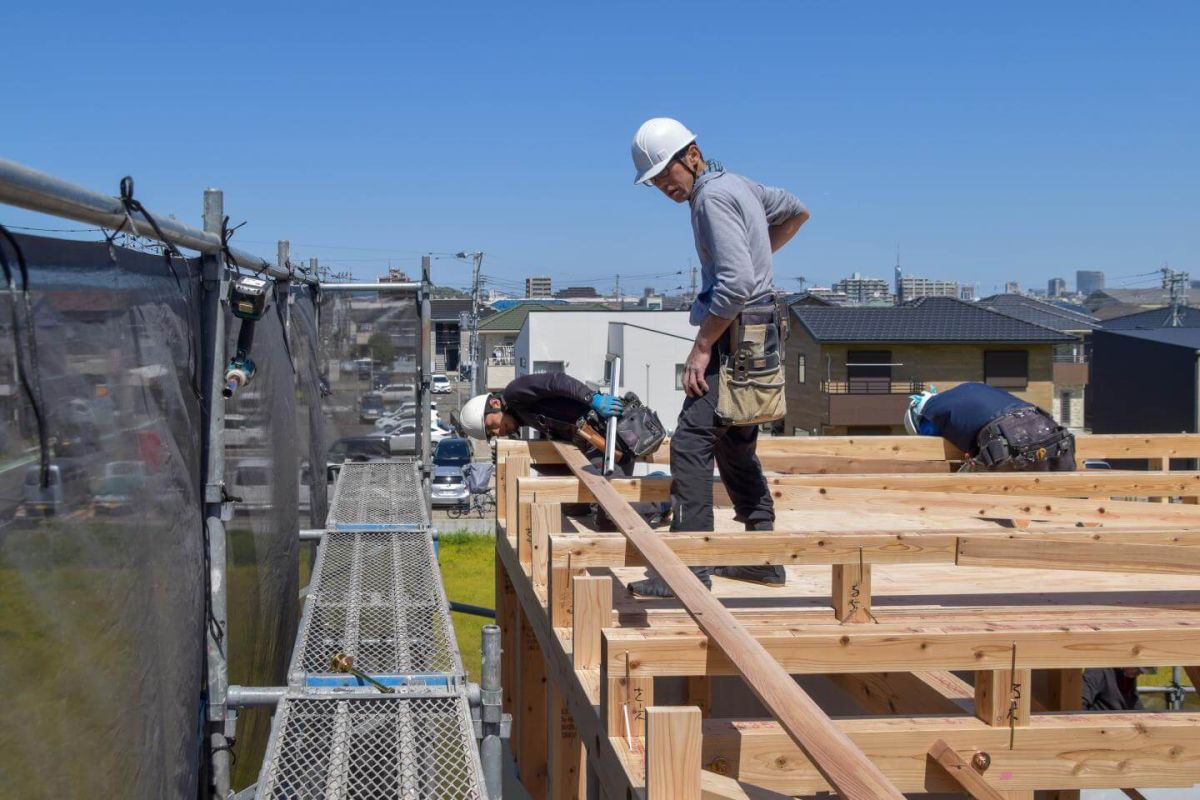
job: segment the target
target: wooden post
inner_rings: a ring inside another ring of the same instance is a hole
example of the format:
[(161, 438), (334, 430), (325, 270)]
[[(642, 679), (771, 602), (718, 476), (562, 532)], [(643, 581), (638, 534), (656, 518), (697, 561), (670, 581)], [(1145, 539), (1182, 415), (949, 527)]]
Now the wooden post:
[(646, 753), (646, 800), (699, 800), (701, 796), (701, 714), (699, 709), (688, 707), (652, 707), (647, 710)]
[(636, 744), (631, 741), (645, 736), (646, 708), (653, 704), (654, 690), (653, 677), (635, 677), (627, 675), (628, 669), (614, 675), (609, 672), (608, 664), (612, 663), (608, 657), (606, 638), (602, 636), (600, 671), (600, 710), (604, 727), (610, 737), (628, 738), (636, 749)]
[[(1031, 712), (1032, 677), (1029, 669), (977, 671), (975, 675), (975, 715), (989, 725), (997, 727), (1010, 727), (1014, 729), (1028, 726)], [(1001, 788), (1000, 795), (1007, 800), (1034, 800), (1034, 790), (1015, 790), (1005, 791)]]
[(513, 724), (519, 728), (520, 749), (517, 757), (518, 771), (522, 782), (532, 797), (545, 797), (548, 759), (547, 698), (547, 679), (543, 655), (531, 625), (523, 622), (519, 659), (519, 674), (517, 679), (520, 685), (519, 707), (521, 716)]
[(518, 483), (520, 478), (530, 475), (530, 463), (528, 458), (523, 456), (509, 456), (506, 460), (505, 480), (506, 498), (505, 516), (506, 522), (506, 532), (510, 540), (514, 542), (522, 565), (528, 565), (530, 556), (528, 543), (522, 541), (519, 518), (521, 510), (518, 505)]
[(586, 756), (573, 719), (558, 689), (551, 684), (549, 688), (549, 703), (547, 729), (549, 739), (548, 776), (549, 800), (586, 800)]
[(611, 625), (612, 609), (612, 579), (607, 576), (581, 576), (573, 579), (573, 603), (574, 607), (572, 640), (574, 668), (578, 670), (591, 670), (599, 668), (601, 656), (601, 630)]
[(534, 586), (544, 588), (548, 586), (549, 546), (549, 534), (554, 533), (561, 533), (562, 517), (561, 503), (546, 503), (536, 502), (530, 506), (531, 516), (531, 530), (532, 546), (531, 573)]
[(832, 593), (834, 612), (837, 619), (845, 623), (863, 623), (872, 621), (870, 608), (871, 602), (871, 564), (835, 564), (832, 569)]
[[(1047, 670), (1047, 686), (1046, 705), (1050, 711), (1082, 711), (1082, 677), (1083, 673), (1081, 669)], [(1043, 800), (1080, 800), (1080, 791), (1076, 789), (1058, 789), (1045, 792)]]
[(711, 679), (707, 676), (689, 676), (687, 680), (686, 692), (687, 704), (699, 708), (702, 715), (706, 717), (711, 715), (712, 706), (711, 699)]
[[(1149, 469), (1156, 470), (1163, 472), (1171, 472), (1170, 457), (1149, 458)], [(1166, 497), (1151, 497), (1149, 502), (1160, 503), (1166, 503), (1170, 499)]]

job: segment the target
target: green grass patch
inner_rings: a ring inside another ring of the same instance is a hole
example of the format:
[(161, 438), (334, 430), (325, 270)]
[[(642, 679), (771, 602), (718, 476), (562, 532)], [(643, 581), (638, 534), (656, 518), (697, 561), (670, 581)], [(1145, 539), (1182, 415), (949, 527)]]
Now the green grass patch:
[[(494, 585), (495, 542), (493, 536), (460, 531), (439, 534), (439, 561), (447, 598), (452, 601), (493, 608), (495, 596)], [(481, 617), (459, 613), (451, 613), (457, 641), (470, 680), (478, 681), (480, 676), (480, 657), (481, 629), (492, 620)]]

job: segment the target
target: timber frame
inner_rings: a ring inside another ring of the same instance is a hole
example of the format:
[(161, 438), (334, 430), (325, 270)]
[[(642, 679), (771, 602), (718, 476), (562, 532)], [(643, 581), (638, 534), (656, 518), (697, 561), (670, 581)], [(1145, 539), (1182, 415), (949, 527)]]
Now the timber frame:
[[(1171, 459), (1200, 459), (1200, 434), (1077, 436), (1077, 459), (1140, 460), (1145, 469), (1055, 473), (957, 474), (958, 453), (939, 439), (920, 437), (809, 437), (760, 439), (759, 449), (779, 513), (774, 532), (743, 533), (719, 480), (714, 481), (717, 531), (674, 534), (652, 529), (634, 504), (666, 501), (670, 478), (601, 479), (572, 446), (542, 441), (498, 442), (496, 605), (503, 643), (502, 682), (520, 778), (534, 798), (807, 798), (830, 792), (849, 800), (872, 800), (948, 791), (978, 798), (1069, 800), (1086, 788), (1141, 789), (1200, 785), (1200, 713), (1085, 713), (1080, 710), (1083, 668), (1181, 665), (1195, 682), (1200, 676), (1200, 472), (1171, 471)], [(716, 577), (710, 594), (685, 566), (781, 564), (788, 568), (788, 587), (774, 590)], [(624, 587), (649, 567), (662, 576), (678, 596), (673, 600), (634, 599)], [(620, 530), (595, 532), (570, 505), (598, 502)], [(666, 444), (652, 460), (666, 461)]]

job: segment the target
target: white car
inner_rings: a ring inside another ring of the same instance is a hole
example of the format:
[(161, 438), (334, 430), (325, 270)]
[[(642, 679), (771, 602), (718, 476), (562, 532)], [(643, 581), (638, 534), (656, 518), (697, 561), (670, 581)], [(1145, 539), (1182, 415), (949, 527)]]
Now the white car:
[(410, 383), (396, 383), (384, 386), (380, 391), (381, 396), (385, 402), (402, 402), (414, 399), (416, 394), (416, 387)]
[(451, 383), (448, 377), (443, 374), (434, 374), (431, 378), (430, 392), (440, 394), (450, 393), (453, 391)]

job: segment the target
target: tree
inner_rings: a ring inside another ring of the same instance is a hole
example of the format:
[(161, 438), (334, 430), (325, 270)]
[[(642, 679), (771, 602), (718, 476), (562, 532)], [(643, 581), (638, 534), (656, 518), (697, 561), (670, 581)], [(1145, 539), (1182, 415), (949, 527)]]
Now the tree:
[(370, 336), (367, 344), (372, 356), (373, 360), (386, 365), (391, 364), (395, 357), (396, 352), (396, 348), (389, 335), (383, 331), (375, 331)]

